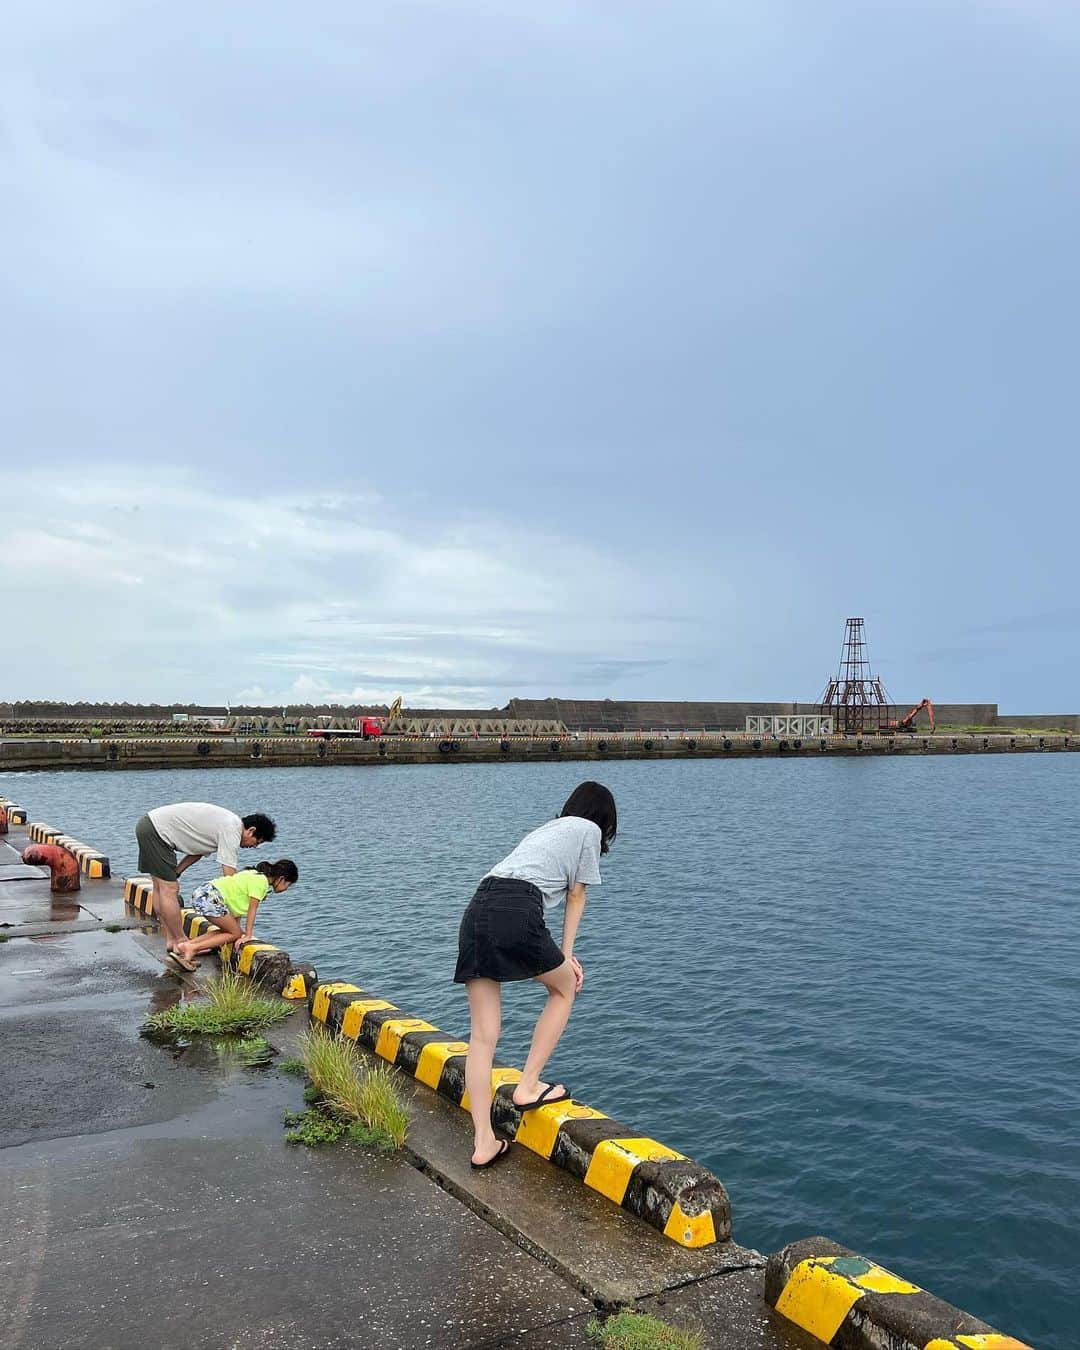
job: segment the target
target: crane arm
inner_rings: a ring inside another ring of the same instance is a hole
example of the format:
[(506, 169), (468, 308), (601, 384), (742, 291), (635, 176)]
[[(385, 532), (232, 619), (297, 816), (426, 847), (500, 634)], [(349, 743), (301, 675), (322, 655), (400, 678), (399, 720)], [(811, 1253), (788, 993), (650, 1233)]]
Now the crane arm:
[(925, 709), (928, 714), (930, 729), (933, 733), (936, 727), (933, 705), (929, 698), (924, 698), (917, 706), (913, 708), (896, 724), (898, 729), (905, 730), (911, 729), (919, 713)]

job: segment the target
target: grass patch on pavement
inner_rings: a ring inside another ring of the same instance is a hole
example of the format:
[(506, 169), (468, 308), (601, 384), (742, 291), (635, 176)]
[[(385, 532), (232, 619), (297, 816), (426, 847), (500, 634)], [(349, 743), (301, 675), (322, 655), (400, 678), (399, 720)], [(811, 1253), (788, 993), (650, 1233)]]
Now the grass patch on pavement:
[(306, 1073), (306, 1068), (302, 1060), (297, 1058), (290, 1058), (282, 1061), (278, 1066), (279, 1070), (285, 1073), (302, 1076)]
[(590, 1322), (587, 1329), (589, 1337), (604, 1350), (701, 1350), (704, 1336), (699, 1332), (687, 1332), (671, 1326), (649, 1315), (624, 1309), (603, 1322), (596, 1320)]
[(351, 1142), (374, 1145), (387, 1152), (404, 1144), (408, 1125), (408, 1109), (399, 1092), (393, 1072), (388, 1066), (379, 1065), (369, 1068), (362, 1063), (350, 1043), (332, 1036), (321, 1030), (311, 1030), (301, 1036), (299, 1046), (301, 1059), (311, 1083), (304, 1094), (310, 1108), (305, 1112), (286, 1119), (292, 1130), (286, 1137), (290, 1142), (316, 1143), (331, 1142), (346, 1136)]
[(342, 1118), (310, 1106), (305, 1112), (286, 1112), (284, 1121), (287, 1128), (285, 1138), (287, 1143), (315, 1147), (325, 1144), (338, 1142), (347, 1129), (347, 1122)]
[(152, 1032), (191, 1035), (242, 1035), (266, 1028), (290, 1016), (294, 1010), (282, 1001), (262, 996), (253, 984), (244, 977), (226, 969), (206, 986), (207, 999), (181, 1004), (150, 1016), (145, 1026)]
[(384, 1131), (367, 1126), (359, 1121), (351, 1121), (321, 1105), (311, 1107), (300, 1113), (286, 1113), (285, 1122), (287, 1129), (285, 1137), (286, 1142), (314, 1147), (343, 1140), (366, 1146), (372, 1146), (386, 1153), (394, 1151), (396, 1147), (394, 1140)]

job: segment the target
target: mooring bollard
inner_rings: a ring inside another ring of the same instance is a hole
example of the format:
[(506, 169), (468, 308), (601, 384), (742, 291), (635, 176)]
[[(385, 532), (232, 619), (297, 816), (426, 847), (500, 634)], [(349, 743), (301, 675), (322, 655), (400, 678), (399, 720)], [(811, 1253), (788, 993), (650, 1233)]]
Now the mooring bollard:
[(49, 867), (51, 876), (50, 891), (55, 894), (69, 894), (80, 890), (80, 869), (78, 859), (65, 848), (55, 845), (31, 844), (23, 851), (22, 859), (25, 864)]

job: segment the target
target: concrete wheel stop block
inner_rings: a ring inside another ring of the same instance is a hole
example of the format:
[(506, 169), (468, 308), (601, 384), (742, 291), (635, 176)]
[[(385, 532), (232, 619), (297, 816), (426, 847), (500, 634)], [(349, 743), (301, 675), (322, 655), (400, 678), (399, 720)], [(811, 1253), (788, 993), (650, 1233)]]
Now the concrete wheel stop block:
[(843, 1246), (822, 1237), (813, 1237), (792, 1243), (768, 1258), (765, 1281), (765, 1299), (781, 1316), (815, 1337), (820, 1343), (842, 1350), (1034, 1350), (1017, 1339), (1006, 1335)]

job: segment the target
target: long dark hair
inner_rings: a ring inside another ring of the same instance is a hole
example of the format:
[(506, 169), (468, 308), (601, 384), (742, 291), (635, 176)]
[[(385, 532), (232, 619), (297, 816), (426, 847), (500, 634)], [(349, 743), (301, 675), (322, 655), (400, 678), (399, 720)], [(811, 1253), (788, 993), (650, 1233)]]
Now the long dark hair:
[(582, 783), (573, 791), (560, 812), (560, 817), (574, 816), (590, 820), (601, 829), (601, 852), (607, 854), (617, 835), (617, 812), (614, 797), (608, 788), (595, 781), (587, 781)]
[(299, 873), (297, 867), (291, 859), (281, 859), (275, 862), (260, 861), (253, 870), (262, 874), (272, 881), (282, 879), (291, 885), (297, 882)]

